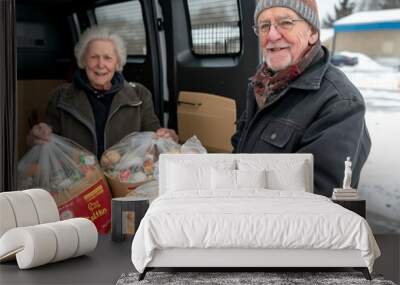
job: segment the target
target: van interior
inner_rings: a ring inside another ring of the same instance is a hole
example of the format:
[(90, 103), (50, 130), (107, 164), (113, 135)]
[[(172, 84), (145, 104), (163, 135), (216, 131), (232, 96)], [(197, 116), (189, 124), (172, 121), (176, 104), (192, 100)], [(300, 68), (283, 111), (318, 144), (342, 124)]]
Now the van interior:
[(175, 129), (183, 142), (195, 134), (210, 152), (232, 152), (230, 138), (234, 132), (236, 119), (243, 110), (248, 78), (256, 67), (259, 59), (256, 35), (251, 32), (253, 1), (219, 0), (215, 1), (177, 0), (148, 1), (144, 0), (118, 1), (76, 1), (70, 0), (52, 1), (16, 0), (17, 89), (18, 147), (17, 146), (18, 159), (27, 151), (26, 136), (33, 125), (43, 121), (49, 92), (63, 82), (70, 82), (77, 67), (74, 55), (74, 47), (83, 31), (92, 25), (103, 25), (117, 31), (127, 43), (128, 59), (122, 73), (128, 82), (138, 82), (143, 84), (152, 92), (155, 111), (164, 126)]

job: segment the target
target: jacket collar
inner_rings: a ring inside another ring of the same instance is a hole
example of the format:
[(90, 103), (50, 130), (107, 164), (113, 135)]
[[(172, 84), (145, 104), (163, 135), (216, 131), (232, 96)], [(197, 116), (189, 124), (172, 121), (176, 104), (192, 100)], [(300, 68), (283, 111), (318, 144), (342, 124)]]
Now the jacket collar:
[[(75, 84), (71, 84), (68, 89), (65, 96), (64, 95), (63, 100), (58, 103), (58, 106), (61, 106), (68, 111), (81, 119), (89, 121), (91, 125), (94, 125), (95, 121), (91, 105), (84, 91)], [(136, 92), (133, 91), (134, 86), (132, 86), (124, 80), (122, 89), (119, 90), (114, 96), (109, 113), (111, 114), (123, 106), (139, 106), (142, 102), (139, 98)]]
[(85, 91), (86, 94), (91, 95), (98, 94), (96, 95), (102, 94), (102, 96), (106, 96), (110, 94), (114, 94), (118, 92), (122, 87), (123, 89), (124, 82), (124, 78), (121, 72), (115, 72), (111, 81), (112, 86), (109, 90), (103, 91), (96, 90), (96, 89), (92, 87), (90, 83), (85, 70), (83, 69), (79, 69), (75, 72), (74, 77), (74, 84)]
[(137, 106), (141, 104), (142, 104), (142, 102), (138, 96), (137, 92), (134, 92), (135, 85), (127, 82), (128, 81), (124, 81), (124, 85), (122, 89), (115, 95), (111, 105), (110, 111), (110, 115), (111, 114), (118, 109), (123, 106)]
[(88, 114), (87, 119), (94, 123), (93, 111), (89, 104), (89, 109), (87, 104), (88, 100), (85, 95), (90, 96), (95, 96), (100, 92), (102, 92), (102, 96), (113, 96), (112, 102), (110, 107), (109, 114), (111, 114), (117, 110), (121, 107), (127, 105), (136, 105), (140, 104), (140, 101), (136, 93), (137, 92), (130, 92), (132, 88), (129, 85), (125, 80), (121, 72), (116, 72), (111, 80), (112, 85), (111, 89), (106, 91), (99, 91), (94, 89), (90, 84), (85, 71), (86, 70), (80, 69), (75, 72), (74, 79), (74, 84), (76, 88), (74, 99), (72, 105), (77, 107), (80, 114), (84, 115)]
[[(310, 90), (317, 90), (320, 88), (322, 80), (330, 64), (330, 60), (329, 51), (323, 46), (321, 46), (324, 52), (324, 56), (315, 62), (312, 63), (310, 67), (303, 72), (297, 79), (292, 82), (278, 95), (268, 102), (265, 107), (273, 104), (286, 94), (289, 89), (293, 88), (297, 89)], [(254, 95), (254, 91), (252, 87), (248, 88), (247, 101), (247, 108), (246, 108), (249, 117), (253, 117), (251, 115), (257, 112), (257, 106), (256, 101)], [(250, 82), (251, 77), (249, 80), (249, 86), (251, 86)]]
[(72, 114), (77, 118), (81, 120), (89, 121), (92, 126), (95, 121), (93, 112), (89, 101), (86, 95), (83, 90), (79, 88), (73, 82), (68, 88), (61, 100), (59, 101), (57, 106), (62, 108), (66, 110)]
[(289, 88), (293, 88), (307, 90), (317, 90), (320, 88), (322, 80), (329, 66), (330, 62), (330, 58), (328, 49), (322, 45), (322, 47), (324, 54), (323, 58), (318, 60), (317, 62), (312, 63), (310, 67), (301, 75), (295, 80), (289, 84)]
[[(294, 88), (308, 90), (318, 90), (320, 87), (323, 78), (330, 64), (330, 57), (329, 50), (325, 47), (321, 45), (322, 51), (323, 49), (324, 54), (323, 58), (318, 60), (317, 62), (313, 62), (309, 68), (305, 70), (303, 74), (302, 74), (296, 79), (293, 82), (289, 83), (289, 88)], [(249, 84), (250, 85), (252, 77), (248, 77)], [(261, 63), (257, 68), (257, 69), (261, 67)]]

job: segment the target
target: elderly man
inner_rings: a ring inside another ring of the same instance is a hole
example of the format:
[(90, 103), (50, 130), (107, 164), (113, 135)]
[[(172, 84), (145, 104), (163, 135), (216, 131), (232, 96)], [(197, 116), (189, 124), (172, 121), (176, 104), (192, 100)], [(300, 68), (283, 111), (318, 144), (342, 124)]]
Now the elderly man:
[(255, 23), (254, 30), (258, 37), (264, 60), (250, 81), (247, 96), (246, 108), (237, 124), (237, 133), (231, 138), (235, 153), (312, 153), (314, 157), (314, 193), (331, 196), (333, 188), (341, 185), (343, 178), (343, 162), (349, 155), (353, 162), (353, 177), (352, 186), (357, 187), (362, 167), (368, 156), (371, 145), (364, 118), (365, 106), (362, 96), (342, 72), (330, 64), (328, 50), (319, 43), (319, 22), (317, 6), (315, 0), (260, 0), (257, 5), (254, 16)]

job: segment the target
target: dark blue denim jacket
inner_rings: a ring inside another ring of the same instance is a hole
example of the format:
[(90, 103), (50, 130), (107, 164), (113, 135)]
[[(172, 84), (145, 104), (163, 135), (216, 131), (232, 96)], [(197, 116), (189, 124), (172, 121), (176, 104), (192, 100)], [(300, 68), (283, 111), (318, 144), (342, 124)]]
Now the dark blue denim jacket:
[(361, 170), (368, 156), (371, 147), (371, 143), (365, 122), (365, 104), (361, 94), (343, 73), (329, 62), (329, 52), (324, 48), (325, 56), (320, 61), (314, 63), (299, 77), (288, 85), (283, 91), (270, 97), (264, 108), (258, 110), (252, 87), (248, 87), (246, 108), (237, 123), (237, 131), (232, 138), (233, 152), (238, 153), (311, 153), (314, 157), (314, 193), (330, 197), (334, 187), (341, 187), (344, 174), (344, 162), (347, 156), (351, 157), (353, 164), (352, 186), (357, 188)]

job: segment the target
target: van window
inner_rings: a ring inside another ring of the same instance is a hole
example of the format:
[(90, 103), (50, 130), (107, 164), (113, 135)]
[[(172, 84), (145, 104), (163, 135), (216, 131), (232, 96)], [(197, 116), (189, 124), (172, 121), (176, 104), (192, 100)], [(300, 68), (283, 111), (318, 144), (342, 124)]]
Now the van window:
[(240, 52), (240, 30), (238, 4), (237, 0), (187, 0), (189, 13), (190, 17), (193, 52), (200, 55), (213, 55), (236, 54)]
[(142, 56), (146, 55), (146, 37), (141, 5), (138, 0), (131, 1), (115, 4), (103, 6), (95, 8), (95, 16), (98, 24), (110, 27), (113, 31), (117, 31), (120, 36), (127, 42), (127, 55), (137, 55)]

